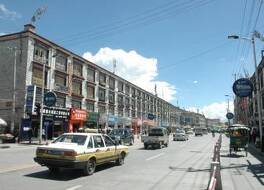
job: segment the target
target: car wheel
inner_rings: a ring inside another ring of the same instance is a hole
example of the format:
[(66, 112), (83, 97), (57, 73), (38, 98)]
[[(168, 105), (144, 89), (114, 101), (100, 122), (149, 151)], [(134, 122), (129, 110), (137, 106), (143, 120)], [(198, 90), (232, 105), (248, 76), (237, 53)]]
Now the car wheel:
[(60, 172), (60, 169), (55, 167), (49, 167), (49, 172), (53, 174), (56, 174)]
[(121, 153), (116, 161), (116, 164), (119, 165), (119, 166), (124, 164), (125, 154), (126, 153)]
[(161, 142), (158, 144), (158, 148), (161, 149), (162, 147), (162, 142)]
[(91, 159), (89, 160), (88, 160), (85, 166), (84, 171), (84, 175), (88, 176), (86, 175), (92, 175), (95, 171), (96, 166), (96, 162), (95, 159)]
[(147, 149), (148, 147), (148, 145), (146, 144), (144, 144), (144, 149)]

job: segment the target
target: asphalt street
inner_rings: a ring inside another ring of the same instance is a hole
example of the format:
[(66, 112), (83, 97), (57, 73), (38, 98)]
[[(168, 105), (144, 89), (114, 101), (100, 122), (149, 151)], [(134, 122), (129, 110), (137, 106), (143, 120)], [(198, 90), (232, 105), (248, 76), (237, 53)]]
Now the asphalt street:
[[(217, 139), (217, 135), (214, 139), (210, 134), (202, 137), (191, 137), (188, 142), (170, 141), (169, 148), (143, 150), (143, 145), (138, 139), (134, 145), (129, 147), (130, 152), (123, 166), (116, 166), (113, 164), (108, 164), (98, 167), (93, 176), (83, 176), (81, 171), (63, 170), (60, 174), (56, 175), (49, 174), (47, 168), (39, 166), (33, 162), (34, 153), (36, 146), (31, 145), (27, 146), (20, 146), (8, 149), (0, 149), (0, 190), (26, 190), (30, 189), (47, 190), (85, 190), (89, 189), (98, 190), (136, 190), (154, 190), (162, 189), (167, 190), (182, 189), (186, 190), (191, 189), (199, 189), (203, 190), (207, 188), (209, 177), (209, 169), (214, 145)], [(225, 149), (221, 153), (224, 166), (224, 175), (222, 179), (227, 181), (224, 184), (225, 189), (241, 189), (233, 187), (229, 178), (232, 172), (226, 174), (230, 168), (234, 162), (238, 164), (245, 164), (247, 158), (241, 157), (237, 158), (230, 161), (226, 161), (225, 153)], [(252, 184), (253, 189), (259, 189), (259, 187), (263, 187), (257, 179), (252, 177), (249, 182)], [(248, 158), (253, 159), (249, 153)], [(249, 174), (253, 175), (251, 171), (247, 171)], [(237, 181), (240, 179), (236, 176)]]

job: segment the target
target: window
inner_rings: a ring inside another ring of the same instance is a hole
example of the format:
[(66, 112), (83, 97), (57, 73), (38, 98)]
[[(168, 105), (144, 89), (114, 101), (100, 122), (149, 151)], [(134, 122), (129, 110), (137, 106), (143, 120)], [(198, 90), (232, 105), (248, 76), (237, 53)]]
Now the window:
[(135, 100), (133, 99), (131, 100), (132, 108), (133, 109), (135, 109)]
[(56, 105), (57, 107), (61, 107), (64, 108), (65, 106), (66, 101), (66, 97), (57, 96)]
[(56, 62), (55, 67), (56, 69), (62, 71), (67, 72), (67, 58), (64, 54), (60, 53), (58, 54), (57, 54), (56, 58)]
[(91, 99), (94, 99), (94, 96), (95, 92), (94, 94), (95, 88), (92, 86), (88, 86), (87, 89), (87, 97)]
[(115, 146), (114, 141), (113, 143), (112, 139), (107, 136), (104, 135), (104, 137), (103, 135), (106, 147), (113, 146)]
[(82, 77), (82, 62), (75, 60), (73, 62), (73, 73), (74, 75)]
[(82, 86), (81, 82), (73, 81), (72, 84), (72, 93), (77, 95), (81, 95), (82, 93)]
[(113, 78), (109, 78), (109, 88), (113, 90), (115, 89), (115, 79)]
[(73, 108), (77, 108), (81, 109), (81, 100), (74, 100), (73, 98), (72, 102), (72, 106)]
[(105, 86), (106, 82), (106, 75), (104, 73), (100, 73), (99, 76), (99, 84)]
[(87, 80), (91, 82), (95, 82), (95, 70), (92, 68), (88, 67), (87, 74)]
[(94, 147), (96, 148), (100, 148), (105, 147), (102, 137), (100, 136), (94, 135), (96, 136), (93, 136), (94, 143)]
[(64, 86), (68, 85), (67, 84), (67, 80), (65, 76), (57, 75), (55, 75), (55, 85)]
[(98, 105), (98, 112), (101, 113), (105, 113), (106, 111), (105, 105)]
[(89, 139), (89, 141), (87, 147), (88, 149), (93, 148), (93, 144), (92, 139), (93, 141), (92, 137), (92, 135)]
[(87, 110), (91, 112), (94, 112), (94, 103), (92, 102), (88, 102), (87, 105)]
[(48, 53), (49, 53), (48, 49), (43, 46), (42, 47), (39, 43), (39, 45), (35, 45), (34, 50), (34, 60), (39, 62), (47, 64), (48, 62)]
[(105, 99), (105, 89), (99, 88), (99, 101), (103, 101), (104, 103)]
[(129, 102), (129, 98), (127, 97), (126, 96), (125, 101), (126, 108), (129, 108), (130, 106)]
[(118, 95), (118, 103), (119, 105), (123, 105), (123, 96), (122, 95)]
[(132, 97), (135, 97), (135, 88), (131, 88), (131, 91)]
[(115, 102), (115, 96), (114, 92), (110, 91), (109, 92), (109, 103), (110, 103), (114, 104)]
[(118, 84), (118, 90), (119, 92), (123, 92), (123, 83), (119, 81)]
[(130, 91), (130, 88), (127, 84), (125, 87), (125, 94), (129, 95)]
[(109, 113), (114, 115), (115, 111), (115, 109), (114, 105), (109, 105)]
[(125, 116), (128, 117), (129, 117), (129, 108), (126, 108), (125, 111)]

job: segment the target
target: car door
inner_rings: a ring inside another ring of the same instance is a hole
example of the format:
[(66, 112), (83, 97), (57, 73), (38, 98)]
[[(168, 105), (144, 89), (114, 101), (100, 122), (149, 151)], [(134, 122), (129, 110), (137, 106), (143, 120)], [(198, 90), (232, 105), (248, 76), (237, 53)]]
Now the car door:
[(94, 144), (95, 152), (97, 163), (102, 163), (106, 162), (108, 158), (107, 157), (108, 154), (107, 149), (105, 145), (104, 141), (102, 137), (102, 135), (93, 135)]
[(104, 140), (105, 142), (107, 154), (107, 161), (111, 161), (116, 160), (118, 155), (116, 153), (116, 146), (112, 139), (108, 136), (107, 135), (103, 135)]

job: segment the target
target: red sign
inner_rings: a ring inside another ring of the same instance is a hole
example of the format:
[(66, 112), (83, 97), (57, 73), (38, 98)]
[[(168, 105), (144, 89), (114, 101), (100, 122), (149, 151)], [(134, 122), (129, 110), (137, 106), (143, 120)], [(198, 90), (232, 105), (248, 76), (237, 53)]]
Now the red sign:
[(87, 116), (87, 112), (86, 110), (76, 109), (72, 108), (71, 111), (71, 117), (70, 115), (71, 120), (84, 121), (86, 121)]

